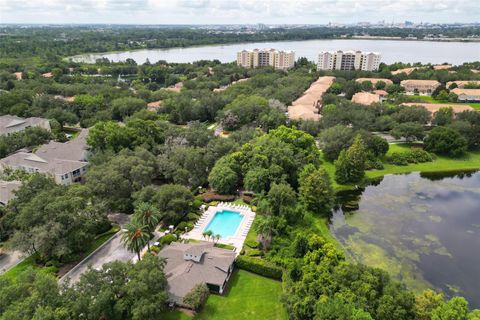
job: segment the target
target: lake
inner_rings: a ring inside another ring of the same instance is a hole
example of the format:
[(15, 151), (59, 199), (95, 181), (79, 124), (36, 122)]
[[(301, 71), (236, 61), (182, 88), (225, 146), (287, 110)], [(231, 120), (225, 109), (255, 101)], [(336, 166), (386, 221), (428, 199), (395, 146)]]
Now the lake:
[(373, 184), (357, 192), (344, 193), (339, 196), (341, 205), (334, 210), (330, 227), (332, 232), (344, 248), (349, 259), (386, 270), (395, 278), (407, 284), (408, 287), (418, 292), (429, 287), (442, 291), (449, 297), (456, 294), (464, 296), (469, 302), (472, 308), (480, 308), (480, 172), (445, 176), (434, 174), (413, 173), (405, 175), (386, 175), (381, 182)]
[(380, 40), (360, 40), (346, 39), (344, 40), (318, 40), (296, 41), (265, 42), (202, 46), (185, 48), (153, 49), (80, 55), (71, 57), (73, 61), (79, 62), (94, 63), (96, 59), (104, 57), (115, 62), (124, 61), (128, 58), (134, 59), (138, 64), (142, 64), (148, 59), (152, 63), (162, 59), (168, 62), (185, 63), (201, 60), (210, 60), (217, 59), (223, 62), (231, 62), (236, 60), (236, 53), (243, 49), (266, 48), (274, 48), (284, 50), (296, 50), (296, 57), (306, 57), (310, 60), (317, 62), (319, 51), (342, 50), (353, 50), (376, 51), (382, 54), (382, 62), (389, 63), (400, 62), (411, 63), (415, 62), (428, 63), (442, 63), (447, 62), (455, 65), (480, 60), (480, 42), (444, 42), (422, 41)]

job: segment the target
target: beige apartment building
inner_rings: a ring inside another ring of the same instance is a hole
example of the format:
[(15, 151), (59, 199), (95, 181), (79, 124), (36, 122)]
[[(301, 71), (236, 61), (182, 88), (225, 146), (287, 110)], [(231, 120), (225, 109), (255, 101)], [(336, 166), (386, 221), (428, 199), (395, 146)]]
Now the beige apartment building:
[(328, 51), (320, 52), (318, 59), (317, 70), (354, 70), (373, 71), (378, 70), (381, 58), (380, 54), (374, 52), (352, 51), (354, 50), (344, 51), (341, 50), (337, 51)]
[(237, 53), (237, 65), (247, 68), (253, 68), (270, 66), (280, 70), (287, 70), (293, 67), (295, 62), (295, 53), (292, 51), (281, 51), (274, 49), (255, 49), (253, 50), (243, 50)]
[(401, 81), (400, 85), (405, 88), (406, 93), (408, 94), (412, 94), (431, 95), (432, 93), (440, 84), (438, 81), (434, 80), (424, 80), (408, 79), (410, 80), (405, 80)]
[(449, 91), (455, 93), (458, 97), (458, 101), (463, 102), (476, 102), (480, 101), (480, 89), (472, 89), (456, 88)]

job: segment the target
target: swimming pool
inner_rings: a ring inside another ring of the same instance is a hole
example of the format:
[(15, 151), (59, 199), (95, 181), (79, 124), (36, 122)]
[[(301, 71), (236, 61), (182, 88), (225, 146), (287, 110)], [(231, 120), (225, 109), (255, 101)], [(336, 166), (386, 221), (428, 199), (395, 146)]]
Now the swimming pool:
[(228, 210), (223, 210), (221, 211), (217, 211), (214, 216), (205, 229), (205, 231), (212, 231), (215, 235), (219, 234), (221, 236), (221, 240), (235, 235), (238, 228), (240, 224), (244, 217), (240, 212)]

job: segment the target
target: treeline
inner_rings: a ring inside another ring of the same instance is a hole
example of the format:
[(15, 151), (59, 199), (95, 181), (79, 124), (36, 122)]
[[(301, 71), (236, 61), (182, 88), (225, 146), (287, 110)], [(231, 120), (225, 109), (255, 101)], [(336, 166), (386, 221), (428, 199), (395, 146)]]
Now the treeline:
[(198, 45), (268, 41), (325, 39), (338, 38), (343, 35), (349, 36), (363, 34), (368, 34), (374, 36), (386, 36), (407, 37), (411, 35), (422, 38), (429, 34), (442, 34), (448, 37), (466, 37), (478, 34), (478, 29), (473, 27), (453, 28), (446, 27), (426, 29), (404, 28), (374, 28), (352, 27), (333, 28), (325, 27), (277, 28), (247, 32), (223, 33), (216, 30), (195, 29), (190, 27), (162, 27), (156, 28), (111, 26), (72, 26), (50, 27), (35, 27), (23, 28), (15, 26), (8, 26), (2, 28), (2, 45), (0, 49), (0, 58), (7, 58), (34, 57), (51, 58), (57, 56), (68, 56), (82, 53), (127, 50), (146, 48), (160, 48), (183, 47)]

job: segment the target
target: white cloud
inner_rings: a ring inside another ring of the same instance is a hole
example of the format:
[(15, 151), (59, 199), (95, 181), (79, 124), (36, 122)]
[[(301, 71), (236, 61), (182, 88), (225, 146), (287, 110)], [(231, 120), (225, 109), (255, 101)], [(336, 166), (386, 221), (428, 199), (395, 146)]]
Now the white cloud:
[(39, 23), (113, 23), (136, 24), (195, 24), (246, 23), (316, 23), (369, 21), (388, 20), (401, 21), (405, 20), (439, 22), (474, 22), (480, 20), (480, 5), (474, 0), (372, 0), (368, 1), (362, 0), (244, 0), (237, 1), (227, 0), (70, 0), (0, 0), (0, 22)]

